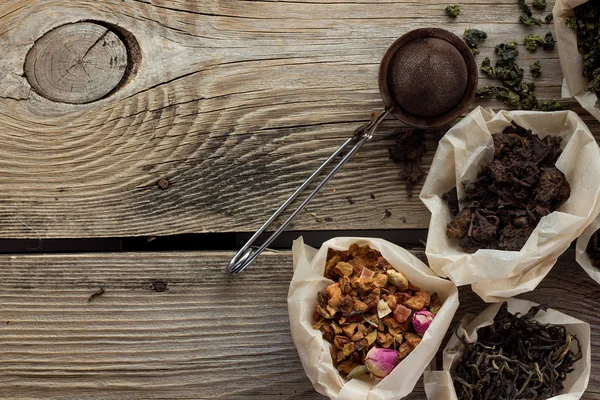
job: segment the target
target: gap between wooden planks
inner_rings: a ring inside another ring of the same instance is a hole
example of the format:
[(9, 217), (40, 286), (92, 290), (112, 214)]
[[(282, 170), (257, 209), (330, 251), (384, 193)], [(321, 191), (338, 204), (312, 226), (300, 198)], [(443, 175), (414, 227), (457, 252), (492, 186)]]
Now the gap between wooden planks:
[[(516, 22), (520, 11), (516, 0), (486, 1), (461, 1), (461, 14), (455, 21), (444, 15), (444, 2), (388, 1), (219, 1), (3, 0), (0, 4), (0, 156), (0, 238), (67, 238), (149, 236), (209, 232), (254, 231), (321, 162), (382, 104), (377, 87), (378, 64), (386, 49), (397, 37), (416, 27), (439, 26), (461, 35), (466, 27), (480, 28), (490, 33), (476, 60), (492, 54), (495, 45), (506, 40), (522, 40), (527, 33), (545, 34), (553, 25), (526, 28)], [(125, 87), (106, 99), (82, 105), (51, 102), (32, 91), (22, 70), (26, 55), (37, 39), (57, 26), (82, 20), (93, 20), (113, 24), (133, 34), (139, 43), (142, 57), (137, 74)], [(396, 166), (388, 158), (387, 149), (392, 142), (380, 139), (402, 125), (392, 120), (385, 123), (377, 140), (365, 147), (295, 221), (292, 230), (394, 229), (427, 228), (430, 215), (416, 196), (408, 200)], [(556, 51), (528, 53), (521, 45), (520, 63), (525, 67), (539, 57), (544, 75), (536, 81), (538, 98), (545, 100), (560, 97), (561, 75)], [(423, 163), (426, 170), (436, 149), (436, 136), (429, 134)], [(576, 106), (594, 133), (600, 134), (600, 124)], [(502, 107), (497, 101), (477, 101), (474, 105)], [(163, 178), (171, 183), (168, 190), (160, 190), (156, 183)], [(382, 219), (386, 209), (392, 215)]]
[[(103, 399), (196, 398), (229, 399), (323, 399), (313, 389), (301, 366), (290, 336), (286, 301), (289, 282), (292, 275), (291, 252), (263, 254), (242, 276), (228, 276), (224, 271), (232, 252), (202, 252), (0, 256), (0, 394), (9, 398)], [(592, 353), (593, 367), (588, 391), (581, 399), (600, 399), (600, 376), (595, 372), (600, 366), (600, 289), (575, 262), (573, 251), (568, 251), (536, 290), (520, 297), (543, 303), (592, 324)], [(479, 313), (486, 305), (466, 287), (460, 293), (461, 306), (455, 318), (455, 323), (466, 313)], [(408, 399), (418, 400), (426, 398), (420, 382)], [(423, 251), (415, 251), (416, 256), (424, 258)], [(105, 293), (91, 297), (101, 289)]]

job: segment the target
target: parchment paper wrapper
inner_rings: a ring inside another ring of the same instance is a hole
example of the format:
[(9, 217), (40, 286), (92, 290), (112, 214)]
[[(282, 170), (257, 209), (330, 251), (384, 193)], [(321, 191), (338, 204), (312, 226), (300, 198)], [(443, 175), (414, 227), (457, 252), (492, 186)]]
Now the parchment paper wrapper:
[[(600, 149), (590, 131), (576, 114), (570, 111), (550, 112), (515, 111), (501, 111), (496, 114), (480, 107), (474, 110), (455, 126), (441, 139), (420, 197), (432, 214), (427, 240), (426, 253), (431, 269), (442, 277), (449, 277), (457, 286), (472, 284), (473, 291), (487, 302), (497, 301), (534, 289), (548, 273), (558, 258), (596, 217), (600, 211)], [(571, 188), (570, 198), (556, 211), (542, 218), (521, 251), (507, 251), (482, 249), (472, 254), (466, 254), (454, 240), (449, 240), (446, 234), (446, 227), (452, 217), (446, 202), (442, 200), (442, 194), (457, 186), (459, 200), (465, 196), (461, 182), (476, 178), (481, 166), (493, 159), (493, 140), (491, 134), (502, 131), (512, 120), (542, 137), (549, 135), (561, 136), (563, 152), (555, 165), (565, 174)]]
[(586, 2), (588, 0), (556, 0), (553, 10), (553, 17), (561, 68), (563, 76), (562, 95), (563, 98), (575, 97), (578, 102), (591, 114), (600, 121), (600, 109), (595, 106), (598, 97), (593, 93), (585, 91), (589, 85), (588, 81), (583, 75), (583, 56), (578, 52), (576, 32), (565, 25), (565, 21), (566, 17), (574, 15), (572, 9)]
[[(548, 400), (576, 400), (580, 398), (587, 388), (591, 367), (590, 330), (589, 324), (549, 308), (546, 312), (540, 311), (534, 319), (542, 323), (548, 323), (564, 325), (570, 333), (576, 336), (580, 343), (583, 357), (574, 364), (574, 371), (568, 374), (564, 384), (564, 394), (552, 397)], [(460, 340), (453, 334), (443, 352), (443, 371), (426, 371), (424, 375), (424, 384), (427, 398), (431, 400), (457, 400), (456, 394), (450, 372), (455, 364), (459, 362), (462, 353)], [(477, 340), (477, 329), (490, 325), (503, 303), (496, 303), (491, 305), (477, 317), (467, 314), (462, 320), (457, 333), (462, 337), (466, 336), (469, 344)], [(533, 306), (538, 304), (520, 299), (507, 299), (508, 309), (513, 314), (517, 312), (524, 314)], [(577, 347), (574, 341), (571, 349), (577, 353)]]
[[(292, 337), (304, 368), (316, 391), (335, 400), (387, 400), (400, 399), (410, 393), (423, 372), (437, 352), (459, 305), (457, 288), (452, 282), (438, 277), (423, 263), (405, 249), (380, 239), (343, 237), (329, 240), (317, 251), (305, 245), (302, 238), (295, 241), (293, 246), (294, 272), (288, 295), (288, 305)], [(437, 293), (444, 304), (423, 337), (422, 342), (385, 378), (378, 382), (369, 378), (346, 380), (340, 376), (333, 363), (332, 356), (332, 345), (322, 338), (321, 332), (313, 327), (313, 316), (318, 292), (326, 288), (332, 281), (323, 277), (328, 247), (338, 250), (346, 250), (354, 243), (366, 245), (381, 252), (382, 256), (397, 270), (402, 272), (408, 280), (424, 290)]]
[(600, 284), (600, 269), (594, 266), (588, 255), (586, 251), (589, 241), (591, 237), (600, 227), (600, 218), (597, 218), (592, 224), (587, 227), (577, 240), (576, 245), (576, 260), (579, 264), (594, 281)]

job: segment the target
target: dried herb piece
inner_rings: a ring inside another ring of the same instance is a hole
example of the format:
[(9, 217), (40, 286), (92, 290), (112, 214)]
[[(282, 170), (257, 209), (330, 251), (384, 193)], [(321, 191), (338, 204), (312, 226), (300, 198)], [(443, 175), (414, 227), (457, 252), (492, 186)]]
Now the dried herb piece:
[(544, 10), (546, 7), (546, 0), (533, 0), (532, 4), (534, 8), (535, 8), (539, 10)]
[(456, 239), (463, 250), (469, 254), (483, 248), (513, 251), (519, 251), (524, 245), (542, 217), (558, 209), (570, 197), (570, 186), (564, 174), (555, 167), (555, 163), (562, 151), (560, 147), (562, 138), (555, 136), (548, 136), (541, 138), (537, 135), (513, 122), (500, 133), (493, 134), (494, 158), (490, 163), (483, 166), (474, 180), (461, 182), (466, 196), (460, 200), (462, 207), (459, 212), (455, 202), (456, 188), (442, 197), (449, 202), (449, 207), (454, 217), (447, 227), (447, 234), (450, 239)]
[(534, 52), (539, 46), (543, 46), (545, 43), (544, 39), (540, 36), (539, 35), (529, 34), (524, 39), (525, 48), (529, 51)]
[(519, 54), (518, 47), (518, 43), (515, 41), (510, 41), (508, 42), (499, 44), (495, 47), (495, 51), (501, 59), (505, 62), (514, 62)]
[(460, 11), (460, 6), (458, 5), (448, 5), (447, 7), (446, 5), (445, 11), (447, 15), (453, 18), (455, 18), (459, 15)]
[(399, 174), (400, 178), (405, 181), (408, 197), (413, 197), (413, 187), (421, 181), (425, 174), (420, 165), (422, 157), (426, 149), (425, 144), (425, 131), (421, 129), (408, 129), (397, 131), (388, 137), (396, 138), (396, 144), (392, 147), (388, 148), (390, 159), (396, 162), (405, 164)]
[(551, 100), (553, 101), (542, 102), (544, 103), (538, 103), (537, 111), (549, 111), (547, 112), (558, 111), (567, 110), (569, 106), (565, 105), (564, 105), (559, 102), (555, 100)]
[[(462, 343), (463, 353), (456, 368), (451, 373), (458, 400), (513, 399), (543, 400), (559, 395), (564, 389), (564, 382), (568, 374), (574, 371), (574, 364), (583, 357), (578, 339), (567, 331), (566, 326), (540, 323), (533, 319), (541, 311), (545, 311), (549, 308), (545, 305), (533, 307), (525, 315), (511, 314), (504, 302), (497, 314), (492, 325), (481, 328), (477, 331), (477, 341), (469, 344), (465, 338), (458, 336)], [(577, 353), (570, 349), (574, 342), (578, 348)]]
[(527, 26), (538, 26), (542, 24), (543, 22), (542, 20), (534, 17), (523, 15), (519, 17), (519, 21), (523, 24)]
[(543, 46), (544, 50), (549, 51), (554, 50), (556, 41), (555, 41), (551, 32), (550, 31), (545, 35), (544, 40), (544, 44)]
[(565, 22), (568, 27), (576, 31), (578, 48), (579, 52), (583, 55), (583, 75), (589, 82), (589, 86), (588, 90), (598, 95), (600, 91), (600, 46), (597, 45), (600, 41), (600, 1), (596, 0), (591, 0), (574, 8), (574, 16), (567, 17)]
[(369, 247), (355, 244), (345, 251), (329, 249), (327, 255), (324, 276), (334, 281), (326, 289), (318, 293), (314, 315), (314, 328), (321, 330), (324, 339), (333, 344), (333, 360), (339, 372), (349, 380), (368, 373), (375, 379), (383, 379), (400, 362), (417, 347), (429, 326), (442, 306), (442, 302), (436, 293), (431, 294), (410, 283), (403, 273), (396, 270), (382, 257), (380, 252)]
[(470, 47), (472, 54), (479, 54), (479, 51), (477, 47), (480, 44), (487, 38), (487, 33), (483, 31), (476, 29), (467, 28), (464, 32), (463, 37), (466, 43)]
[(544, 21), (548, 24), (552, 22), (553, 20), (553, 15), (554, 14), (550, 13), (545, 16)]
[(523, 12), (524, 15), (530, 17), (534, 14), (533, 13), (531, 9), (527, 3), (526, 4), (526, 0), (519, 0), (519, 3)]
[(535, 86), (533, 83), (523, 82), (523, 78), (524, 70), (515, 62), (519, 54), (518, 47), (518, 43), (514, 41), (510, 41), (496, 46), (495, 50), (499, 57), (499, 59), (493, 67), (489, 58), (487, 57), (483, 60), (480, 70), (487, 75), (494, 77), (500, 80), (504, 86), (487, 85), (477, 90), (476, 97), (493, 97), (505, 103), (511, 107), (519, 109), (544, 111), (566, 109), (567, 107), (555, 101), (548, 103), (540, 103), (537, 99), (533, 92)]
[(541, 77), (542, 73), (541, 70), (541, 66), (539, 60), (536, 60), (535, 62), (531, 64), (529, 70), (530, 68), (531, 75), (534, 77)]

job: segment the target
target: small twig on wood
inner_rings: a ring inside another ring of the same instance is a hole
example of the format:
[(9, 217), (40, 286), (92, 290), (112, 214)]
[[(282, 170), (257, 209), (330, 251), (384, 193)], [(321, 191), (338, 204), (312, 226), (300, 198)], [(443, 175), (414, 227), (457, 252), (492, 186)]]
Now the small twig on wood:
[(100, 289), (88, 297), (88, 302), (94, 301), (93, 300), (100, 296), (104, 294), (105, 292), (104, 288), (101, 287)]

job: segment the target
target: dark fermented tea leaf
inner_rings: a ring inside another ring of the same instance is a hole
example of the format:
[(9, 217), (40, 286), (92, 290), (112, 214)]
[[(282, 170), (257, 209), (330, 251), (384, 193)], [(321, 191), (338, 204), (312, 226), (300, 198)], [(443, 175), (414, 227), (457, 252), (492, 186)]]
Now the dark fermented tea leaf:
[(447, 7), (446, 5), (445, 11), (447, 15), (453, 18), (456, 18), (460, 13), (460, 6), (458, 5), (448, 5)]
[(551, 23), (553, 20), (553, 15), (554, 14), (550, 13), (545, 16), (544, 21), (547, 23)]
[(546, 0), (533, 0), (532, 4), (534, 8), (535, 8), (539, 10), (544, 10), (546, 7)]
[(529, 34), (524, 39), (525, 48), (529, 51), (533, 52), (533, 51), (537, 50), (538, 47), (541, 46), (545, 45), (545, 42), (543, 38), (539, 35)]
[(425, 144), (425, 130), (416, 128), (418, 129), (405, 129), (397, 131), (389, 137), (397, 140), (393, 147), (388, 148), (390, 159), (398, 163), (404, 164), (399, 175), (401, 180), (405, 181), (406, 185), (407, 194), (409, 198), (413, 196), (413, 187), (421, 181), (425, 174), (420, 165), (422, 157), (426, 149)]
[(527, 26), (538, 26), (542, 24), (543, 22), (542, 20), (534, 17), (523, 15), (519, 17), (519, 21), (523, 24)]
[(524, 315), (510, 313), (505, 302), (499, 309), (492, 325), (480, 328), (477, 332), (477, 341), (469, 344), (465, 337), (457, 336), (461, 342), (462, 354), (457, 365), (451, 372), (458, 400), (489, 400), (493, 399), (544, 400), (561, 394), (564, 389), (564, 382), (568, 374), (574, 371), (574, 366), (582, 357), (581, 346), (577, 337), (571, 334), (564, 325), (544, 324), (533, 319), (541, 311), (545, 312), (549, 306), (543, 305), (533, 307)]
[[(453, 202), (449, 207), (454, 217), (447, 226), (447, 237), (456, 240), (466, 253), (473, 253), (480, 249), (495, 249), (519, 252), (542, 217), (558, 209), (570, 197), (570, 186), (564, 174), (554, 166), (562, 151), (560, 146), (562, 137), (546, 135), (543, 139), (513, 122), (500, 133), (493, 134), (494, 156), (491, 162), (483, 166), (474, 180), (462, 182), (465, 195), (460, 201), (460, 212), (454, 203), (456, 188), (442, 197)], [(531, 91), (533, 84), (524, 84), (528, 88), (522, 87), (521, 92)]]
[(535, 77), (541, 77), (542, 73), (541, 70), (541, 66), (539, 60), (536, 60), (535, 62), (530, 65), (530, 71), (532, 76)]
[(464, 32), (463, 37), (466, 43), (470, 48), (473, 54), (479, 54), (479, 51), (477, 47), (480, 44), (487, 38), (487, 33), (483, 31), (476, 29), (467, 28)]

